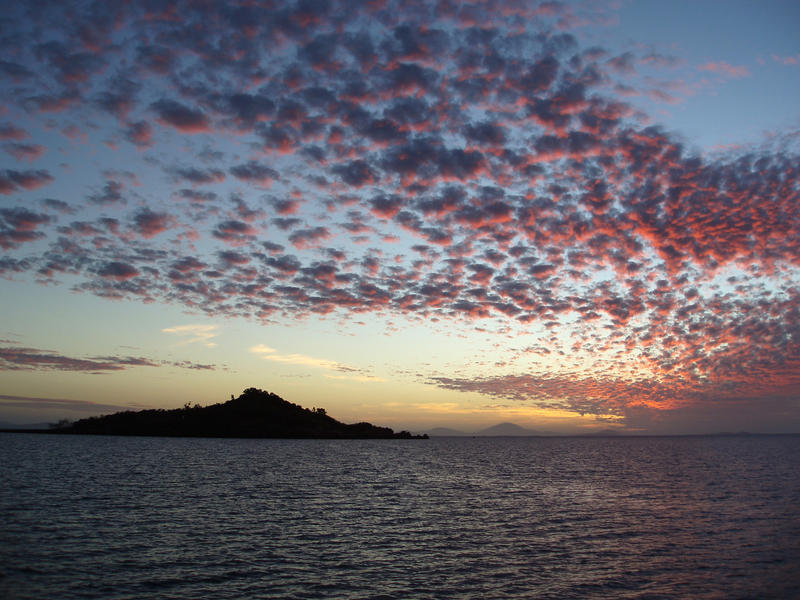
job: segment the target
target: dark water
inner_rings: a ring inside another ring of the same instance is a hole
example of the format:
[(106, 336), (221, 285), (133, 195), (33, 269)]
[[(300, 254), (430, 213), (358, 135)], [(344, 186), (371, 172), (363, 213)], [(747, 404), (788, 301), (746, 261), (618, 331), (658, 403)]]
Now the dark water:
[(0, 434), (0, 598), (431, 598), (800, 598), (800, 436), (782, 436), (607, 439), (442, 438), (423, 441), (224, 440), (59, 436)]

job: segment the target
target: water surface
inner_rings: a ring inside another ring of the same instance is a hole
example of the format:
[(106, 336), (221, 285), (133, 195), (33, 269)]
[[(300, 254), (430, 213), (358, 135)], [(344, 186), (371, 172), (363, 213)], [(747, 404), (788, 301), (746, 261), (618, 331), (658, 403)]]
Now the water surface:
[(476, 598), (800, 598), (800, 436), (613, 438), (439, 438), (428, 440), (230, 440), (0, 434), (0, 598), (73, 598)]

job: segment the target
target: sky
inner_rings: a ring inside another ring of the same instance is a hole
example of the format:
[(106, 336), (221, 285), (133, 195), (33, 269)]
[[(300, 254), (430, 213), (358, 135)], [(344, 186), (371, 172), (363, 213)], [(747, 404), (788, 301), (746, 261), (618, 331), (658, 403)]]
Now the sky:
[(324, 407), (333, 417), (419, 431), (440, 426), (472, 431), (504, 421), (559, 434), (611, 429), (632, 433), (799, 432), (800, 422), (800, 5), (796, 1), (460, 2), (391, 1), (94, 2), (7, 2), (0, 30), (0, 422), (51, 422), (133, 409), (216, 404), (255, 386), (307, 407)]

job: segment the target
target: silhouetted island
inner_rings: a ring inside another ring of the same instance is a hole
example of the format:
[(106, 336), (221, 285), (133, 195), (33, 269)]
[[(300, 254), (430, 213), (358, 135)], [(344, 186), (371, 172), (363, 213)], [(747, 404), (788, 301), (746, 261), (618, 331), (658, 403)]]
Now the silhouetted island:
[(238, 397), (229, 401), (204, 407), (198, 405), (175, 409), (158, 409), (120, 412), (114, 414), (83, 419), (71, 424), (48, 430), (52, 433), (192, 437), (367, 439), (428, 439), (427, 435), (416, 436), (406, 431), (395, 433), (391, 428), (375, 426), (369, 423), (344, 424), (329, 416), (323, 408), (308, 409), (284, 400), (275, 394), (249, 387)]

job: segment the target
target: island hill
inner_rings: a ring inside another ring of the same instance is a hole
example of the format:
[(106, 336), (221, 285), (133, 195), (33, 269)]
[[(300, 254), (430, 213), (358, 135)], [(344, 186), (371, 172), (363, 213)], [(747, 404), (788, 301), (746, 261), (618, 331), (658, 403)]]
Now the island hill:
[(275, 394), (249, 387), (238, 397), (229, 401), (204, 407), (187, 405), (180, 409), (158, 409), (120, 412), (114, 414), (83, 419), (71, 424), (50, 429), (50, 433), (193, 437), (260, 438), (384, 439), (427, 439), (427, 435), (415, 436), (407, 431), (396, 433), (391, 428), (375, 426), (369, 423), (344, 424), (329, 416), (323, 408), (308, 409), (284, 400)]

